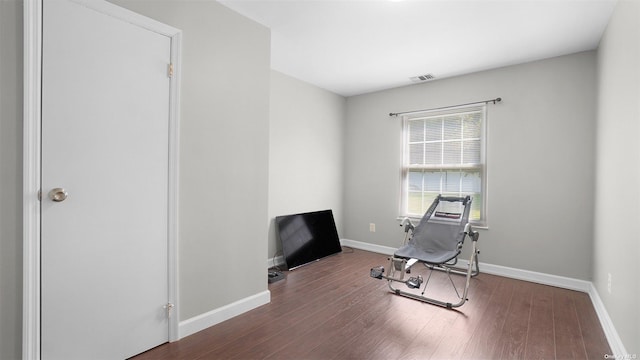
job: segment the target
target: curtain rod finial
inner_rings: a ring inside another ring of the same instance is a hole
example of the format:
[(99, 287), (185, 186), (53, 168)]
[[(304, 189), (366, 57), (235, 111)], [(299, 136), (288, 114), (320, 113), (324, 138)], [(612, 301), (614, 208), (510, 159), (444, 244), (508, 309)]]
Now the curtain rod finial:
[(503, 100), (499, 97), (495, 99), (494, 103), (496, 102), (500, 102)]

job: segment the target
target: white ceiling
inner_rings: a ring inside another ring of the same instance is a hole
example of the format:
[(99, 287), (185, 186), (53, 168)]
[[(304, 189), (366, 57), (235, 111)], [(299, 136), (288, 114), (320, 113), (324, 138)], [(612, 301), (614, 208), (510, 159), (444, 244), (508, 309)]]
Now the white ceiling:
[(321, 0), (217, 0), (223, 4), (271, 29), (271, 64), (273, 69), (341, 95), (348, 96), (412, 84), (410, 77), (432, 73), (438, 79), (588, 50), (596, 49), (617, 0), (416, 0), (412, 1), (362, 0), (339, 1)]

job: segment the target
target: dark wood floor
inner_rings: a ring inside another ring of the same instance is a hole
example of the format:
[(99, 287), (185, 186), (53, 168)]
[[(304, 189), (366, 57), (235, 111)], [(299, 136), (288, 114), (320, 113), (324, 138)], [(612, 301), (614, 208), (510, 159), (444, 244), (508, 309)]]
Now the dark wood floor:
[[(387, 282), (369, 277), (369, 268), (379, 265), (388, 266), (386, 256), (359, 250), (346, 249), (342, 253), (286, 273), (287, 279), (268, 285), (273, 300), (268, 304), (173, 343), (163, 345), (138, 356), (136, 360), (151, 359), (602, 359), (611, 352), (588, 295), (583, 293), (485, 274), (472, 279), (468, 302), (457, 310), (449, 310), (395, 295), (388, 291)], [(435, 273), (430, 281), (427, 295), (456, 298), (445, 273)], [(454, 280), (461, 285), (463, 277), (454, 275)], [(418, 266), (412, 275), (426, 270)]]

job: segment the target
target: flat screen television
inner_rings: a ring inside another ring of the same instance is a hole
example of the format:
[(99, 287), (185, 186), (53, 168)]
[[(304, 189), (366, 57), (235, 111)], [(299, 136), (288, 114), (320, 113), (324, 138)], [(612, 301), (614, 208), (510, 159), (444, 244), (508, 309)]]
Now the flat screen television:
[(276, 217), (276, 230), (282, 245), (283, 255), (288, 270), (292, 270), (298, 267), (342, 251), (332, 212), (332, 210), (325, 210), (321, 211), (279, 216)]

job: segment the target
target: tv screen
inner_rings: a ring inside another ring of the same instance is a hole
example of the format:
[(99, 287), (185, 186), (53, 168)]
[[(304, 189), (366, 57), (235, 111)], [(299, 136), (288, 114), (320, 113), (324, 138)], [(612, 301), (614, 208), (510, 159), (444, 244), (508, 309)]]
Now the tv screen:
[(281, 216), (276, 217), (276, 229), (282, 245), (283, 255), (288, 269), (290, 270), (308, 263), (342, 251), (333, 216), (332, 210), (325, 210), (321, 211)]

